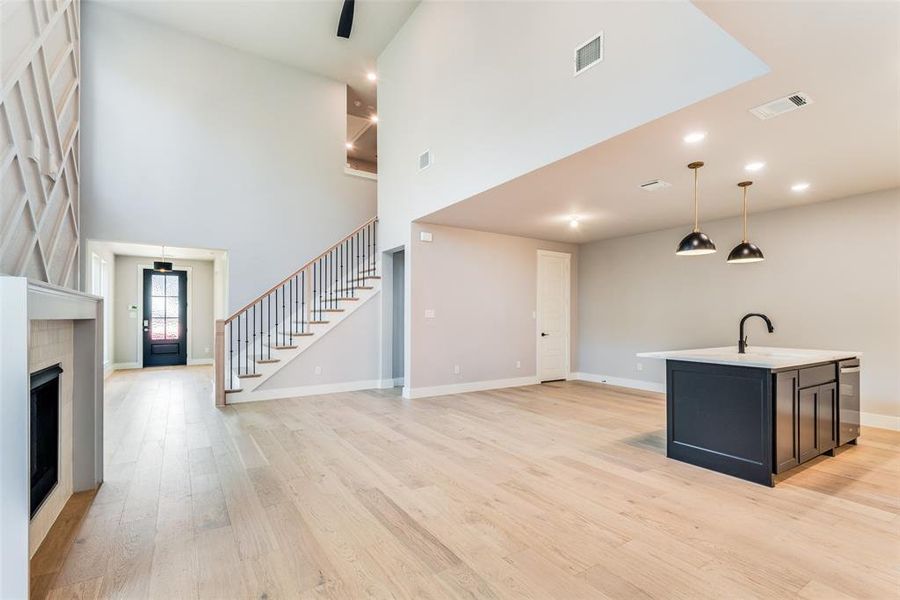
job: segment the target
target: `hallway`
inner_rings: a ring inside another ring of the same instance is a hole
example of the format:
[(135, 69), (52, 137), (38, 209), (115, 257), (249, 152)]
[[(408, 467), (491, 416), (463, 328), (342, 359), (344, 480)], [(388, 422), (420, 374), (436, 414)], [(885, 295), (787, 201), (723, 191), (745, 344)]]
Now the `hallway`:
[[(560, 383), (403, 402), (392, 389), (213, 408), (209, 366), (122, 371), (107, 380), (106, 479), (79, 530), (72, 510), (59, 521), (73, 533), (41, 548), (33, 563), (34, 597), (188, 598), (383, 597), (574, 598), (763, 596), (786, 597), (889, 596), (898, 584), (893, 549), (900, 511), (896, 485), (900, 467), (900, 434), (870, 429), (838, 459), (817, 459), (772, 490), (664, 458), (665, 408), (661, 396), (590, 384)], [(794, 508), (801, 500), (811, 507), (799, 515)], [(84, 506), (90, 498), (76, 497), (71, 504)]]

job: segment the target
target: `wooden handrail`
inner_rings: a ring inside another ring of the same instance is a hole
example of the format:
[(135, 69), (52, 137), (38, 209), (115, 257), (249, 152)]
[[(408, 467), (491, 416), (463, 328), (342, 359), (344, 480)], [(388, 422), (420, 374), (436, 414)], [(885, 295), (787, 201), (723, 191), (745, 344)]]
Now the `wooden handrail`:
[(332, 245), (279, 282), (235, 312), (225, 319), (223, 323), (228, 323), (234, 320), (241, 314), (268, 296), (278, 288), (282, 286), (320, 259), (357, 233), (378, 220), (377, 216), (370, 219), (361, 225)]

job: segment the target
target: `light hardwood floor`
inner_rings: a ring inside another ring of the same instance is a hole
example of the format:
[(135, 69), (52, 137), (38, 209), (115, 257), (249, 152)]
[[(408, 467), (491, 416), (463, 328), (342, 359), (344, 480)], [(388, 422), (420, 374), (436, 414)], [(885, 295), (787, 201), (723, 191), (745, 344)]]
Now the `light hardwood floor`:
[(106, 479), (82, 521), (73, 519), (37, 557), (35, 597), (208, 598), (758, 598), (897, 598), (900, 582), (900, 433), (865, 428), (860, 444), (832, 458), (821, 458), (771, 489), (664, 458), (665, 410), (662, 396), (590, 384), (564, 383), (405, 401), (393, 391), (361, 392), (213, 408), (209, 367), (120, 372), (107, 381)]

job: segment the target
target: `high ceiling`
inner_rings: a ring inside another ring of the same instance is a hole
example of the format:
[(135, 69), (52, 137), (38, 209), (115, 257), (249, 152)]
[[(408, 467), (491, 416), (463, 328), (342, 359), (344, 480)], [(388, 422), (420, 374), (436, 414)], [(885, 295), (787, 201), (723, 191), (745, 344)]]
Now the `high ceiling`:
[(385, 0), (356, 2), (352, 34), (349, 40), (336, 37), (337, 24), (343, 2), (338, 0), (93, 0), (170, 27), (232, 47), (350, 84), (370, 104), (374, 104), (374, 86), (366, 80), (366, 73), (375, 69), (376, 59), (418, 4), (418, 0)]
[[(738, 215), (741, 209), (738, 182), (751, 178), (750, 210), (761, 211), (832, 199), (900, 185), (900, 4), (867, 2), (696, 2), (699, 7), (731, 35), (770, 66), (772, 72), (635, 129), (422, 218), (428, 222), (552, 240), (583, 242), (661, 229), (688, 223), (692, 220), (692, 178), (686, 164), (697, 159), (707, 162), (700, 174), (701, 221)], [(747, 109), (796, 92), (810, 94), (813, 104), (762, 122)], [(659, 178), (673, 185), (655, 192), (643, 191), (638, 185)], [(685, 144), (683, 137), (694, 130), (708, 133), (704, 142)], [(766, 162), (762, 170), (749, 174), (743, 167), (753, 161)], [(804, 193), (792, 192), (791, 185), (803, 181), (811, 184)], [(571, 215), (579, 216), (579, 227), (568, 227)], [(616, 52), (611, 31), (606, 53)]]

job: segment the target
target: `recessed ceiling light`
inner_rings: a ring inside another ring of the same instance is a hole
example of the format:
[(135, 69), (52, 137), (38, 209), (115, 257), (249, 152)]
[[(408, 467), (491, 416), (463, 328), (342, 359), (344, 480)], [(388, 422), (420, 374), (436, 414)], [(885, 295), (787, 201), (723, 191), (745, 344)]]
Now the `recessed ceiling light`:
[(366, 76), (369, 81), (373, 82), (377, 80), (377, 76), (375, 72), (368, 72)]
[(685, 143), (696, 143), (702, 141), (708, 135), (704, 132), (693, 132), (686, 135), (683, 139)]
[(801, 182), (795, 184), (791, 186), (792, 191), (797, 192), (801, 192), (807, 190), (810, 186), (810, 184), (806, 182)]
[(353, 143), (347, 141), (345, 145), (347, 149), (352, 150), (354, 147)]
[(748, 171), (753, 172), (761, 170), (765, 166), (765, 162), (752, 162), (745, 165), (745, 170)]
[(376, 123), (379, 121), (378, 116), (373, 114), (370, 117), (371, 122)]
[(571, 216), (570, 219), (569, 223), (570, 227), (575, 228), (579, 227), (579, 218), (576, 216)]

